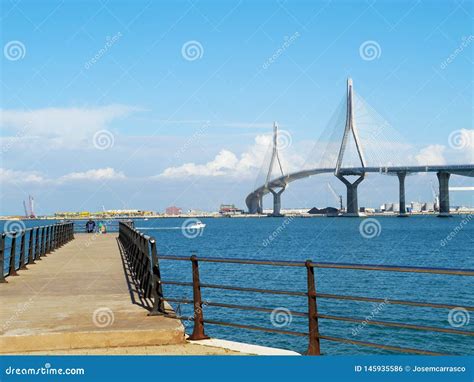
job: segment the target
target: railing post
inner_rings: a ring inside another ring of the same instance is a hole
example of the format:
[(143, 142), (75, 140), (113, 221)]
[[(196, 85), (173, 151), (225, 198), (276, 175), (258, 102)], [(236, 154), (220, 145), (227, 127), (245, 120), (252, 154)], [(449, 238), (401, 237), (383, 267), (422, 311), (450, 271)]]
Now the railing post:
[(50, 239), (50, 230), (51, 226), (47, 226), (46, 229), (46, 240), (45, 249), (45, 253), (49, 254), (51, 252)]
[(41, 256), (45, 256), (46, 258), (45, 244), (46, 246), (45, 233), (45, 226), (41, 227), (41, 241), (40, 246)]
[(18, 275), (15, 268), (16, 246), (16, 238), (17, 232), (13, 232), (12, 234), (11, 247), (9, 263), (9, 270), (8, 275), (11, 276), (18, 276)]
[(316, 295), (316, 291), (314, 273), (314, 267), (311, 266), (311, 260), (307, 260), (305, 264), (307, 271), (307, 289), (308, 303), (309, 343), (308, 348), (307, 355), (320, 355), (320, 344), (319, 331), (317, 310)]
[(28, 264), (34, 264), (33, 250), (33, 246), (34, 242), (33, 241), (34, 230), (31, 228), (29, 232), (28, 252)]
[(35, 231), (35, 252), (34, 259), (37, 260), (42, 260), (41, 257), (39, 239), (40, 233), (40, 229), (38, 226)]
[(0, 269), (1, 273), (0, 274), (0, 283), (5, 283), (7, 282), (5, 278), (4, 268), (5, 264), (5, 240), (6, 234), (4, 233), (2, 233), (0, 237)]
[(196, 255), (192, 255), (190, 259), (192, 263), (193, 289), (194, 316), (194, 326), (192, 335), (188, 338), (191, 340), (198, 340), (209, 339), (209, 337), (205, 335), (204, 328), (204, 322), (202, 307), (202, 301), (200, 288), (198, 260)]
[(153, 238), (150, 241), (151, 248), (152, 264), (152, 269), (151, 292), (153, 301), (153, 305), (151, 310), (149, 313), (150, 316), (157, 315), (162, 315), (166, 313), (165, 310), (161, 280), (159, 265), (157, 254), (156, 246), (156, 242)]
[(20, 254), (19, 269), (27, 269), (25, 261), (25, 245), (26, 231), (22, 231), (21, 234), (20, 250)]

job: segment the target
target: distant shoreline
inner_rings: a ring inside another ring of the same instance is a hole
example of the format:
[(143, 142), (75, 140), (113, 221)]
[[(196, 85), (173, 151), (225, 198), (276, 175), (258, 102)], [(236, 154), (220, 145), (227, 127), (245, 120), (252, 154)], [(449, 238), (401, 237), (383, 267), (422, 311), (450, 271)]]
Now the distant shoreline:
[[(63, 217), (45, 216), (33, 218), (29, 218), (18, 216), (0, 216), (0, 221), (4, 220), (86, 220), (91, 219), (95, 220), (106, 219), (112, 219), (116, 220), (125, 219), (133, 219), (137, 220), (152, 219), (192, 218), (262, 218), (273, 217), (268, 214), (246, 214), (222, 215), (214, 213), (208, 214), (191, 214), (169, 215), (132, 216), (102, 216), (76, 217)], [(283, 213), (281, 217), (306, 218), (342, 217), (340, 216), (322, 215), (316, 214), (293, 213)], [(399, 213), (387, 212), (380, 212), (370, 213), (366, 212), (362, 217), (369, 217), (373, 216), (380, 217), (397, 217)], [(437, 216), (439, 212), (417, 212), (415, 213), (408, 213), (407, 216)], [(467, 215), (474, 214), (474, 209), (462, 211), (451, 211), (450, 215)]]

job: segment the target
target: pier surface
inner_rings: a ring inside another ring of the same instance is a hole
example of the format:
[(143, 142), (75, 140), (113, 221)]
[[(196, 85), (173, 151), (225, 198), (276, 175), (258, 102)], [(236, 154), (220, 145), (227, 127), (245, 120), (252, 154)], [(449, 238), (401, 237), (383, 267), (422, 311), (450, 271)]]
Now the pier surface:
[(24, 270), (19, 271), (19, 276), (12, 276), (7, 278), (8, 283), (0, 284), (0, 298), (3, 306), (0, 312), (0, 353), (9, 353), (79, 349), (91, 349), (185, 344), (184, 329), (179, 320), (158, 316), (147, 316), (148, 312), (133, 293), (133, 285), (129, 284), (126, 265), (122, 258), (115, 234), (97, 235), (76, 234), (75, 239)]
[(215, 339), (193, 342), (187, 341), (183, 325), (179, 320), (163, 316), (148, 316), (147, 303), (140, 298), (119, 245), (115, 234), (75, 234), (75, 239), (18, 272), (19, 276), (9, 276), (6, 283), (0, 283), (0, 354), (32, 354), (135, 355), (141, 354), (178, 355), (233, 355), (246, 354), (279, 355), (295, 355), (295, 352)]

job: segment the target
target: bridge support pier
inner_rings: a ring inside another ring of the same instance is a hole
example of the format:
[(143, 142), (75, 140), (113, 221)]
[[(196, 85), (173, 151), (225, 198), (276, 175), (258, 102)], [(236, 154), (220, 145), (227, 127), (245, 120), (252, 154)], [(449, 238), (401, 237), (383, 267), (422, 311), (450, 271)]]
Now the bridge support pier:
[(341, 175), (335, 175), (340, 180), (346, 185), (347, 191), (347, 207), (346, 212), (343, 216), (355, 216), (355, 217), (359, 216), (358, 197), (357, 190), (358, 186), (362, 181), (364, 179), (364, 175), (361, 175), (357, 180), (352, 183)]
[(283, 187), (278, 191), (273, 190), (275, 189), (269, 188), (269, 190), (273, 196), (273, 213), (270, 215), (274, 217), (279, 217), (283, 216), (281, 213), (281, 195), (285, 189), (287, 187)]
[(447, 217), (451, 216), (450, 213), (449, 190), (449, 183), (450, 173), (446, 172), (441, 172), (440, 170), (437, 174), (439, 185), (439, 212), (438, 217)]
[(406, 210), (405, 189), (405, 184), (406, 172), (398, 172), (397, 174), (399, 181), (399, 217), (406, 217), (408, 216)]
[(258, 197), (257, 202), (257, 212), (258, 214), (262, 214), (263, 212), (263, 196), (261, 193)]
[(260, 208), (259, 202), (261, 202), (261, 197), (257, 196), (253, 196), (251, 200), (250, 201), (249, 209), (249, 213), (254, 214), (259, 213), (259, 206)]

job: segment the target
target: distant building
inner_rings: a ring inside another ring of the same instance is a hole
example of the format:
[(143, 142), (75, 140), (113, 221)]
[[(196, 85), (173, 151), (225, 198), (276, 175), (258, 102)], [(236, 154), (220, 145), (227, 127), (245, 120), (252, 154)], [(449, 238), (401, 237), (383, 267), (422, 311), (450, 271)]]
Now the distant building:
[(225, 215), (239, 214), (243, 214), (244, 212), (243, 210), (236, 208), (234, 204), (221, 204), (220, 206), (219, 213)]
[(168, 215), (178, 215), (182, 214), (182, 209), (178, 207), (174, 206), (170, 206), (165, 209), (165, 214)]

